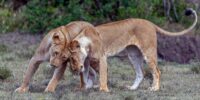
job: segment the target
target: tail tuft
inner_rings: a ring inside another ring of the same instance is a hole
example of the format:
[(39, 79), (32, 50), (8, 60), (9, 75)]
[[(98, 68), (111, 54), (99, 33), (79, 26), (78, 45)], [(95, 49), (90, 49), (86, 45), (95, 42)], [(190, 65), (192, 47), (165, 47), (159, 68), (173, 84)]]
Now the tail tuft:
[(192, 14), (192, 16), (193, 14), (195, 18), (193, 23), (189, 28), (184, 30), (180, 32), (170, 32), (166, 31), (161, 28), (157, 26), (156, 27), (157, 32), (163, 33), (163, 34), (171, 36), (178, 36), (183, 35), (190, 32), (195, 26), (197, 24), (198, 18), (196, 11), (191, 8), (188, 8), (187, 10), (186, 8), (185, 15), (189, 15), (188, 16)]
[(187, 8), (185, 11), (185, 15), (187, 16), (191, 16), (189, 15), (193, 14), (193, 9), (191, 8)]

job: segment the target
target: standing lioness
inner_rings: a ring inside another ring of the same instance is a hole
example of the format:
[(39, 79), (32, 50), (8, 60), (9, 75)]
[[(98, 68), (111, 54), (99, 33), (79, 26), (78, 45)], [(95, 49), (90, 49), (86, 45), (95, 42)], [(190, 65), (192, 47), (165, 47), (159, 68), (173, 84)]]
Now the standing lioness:
[(71, 68), (87, 73), (84, 69), (86, 69), (90, 63), (89, 60), (94, 59), (99, 60), (100, 74), (100, 90), (109, 91), (107, 84), (107, 57), (112, 56), (118, 53), (123, 50), (126, 50), (128, 54), (128, 58), (134, 67), (136, 72), (136, 78), (132, 86), (129, 86), (129, 89), (133, 90), (137, 89), (139, 85), (143, 79), (143, 74), (141, 69), (143, 62), (143, 57), (146, 62), (152, 71), (153, 79), (152, 87), (148, 88), (152, 91), (158, 91), (160, 87), (160, 71), (157, 65), (157, 37), (156, 32), (157, 32), (172, 36), (182, 35), (192, 30), (195, 26), (197, 22), (197, 16), (196, 12), (192, 9), (188, 9), (187, 14), (193, 14), (195, 17), (195, 21), (191, 27), (181, 32), (174, 32), (174, 33), (166, 31), (162, 29), (153, 23), (143, 19), (128, 19), (124, 20), (101, 25), (94, 27), (88, 27), (83, 30), (81, 34), (80, 34), (70, 43), (71, 59)]

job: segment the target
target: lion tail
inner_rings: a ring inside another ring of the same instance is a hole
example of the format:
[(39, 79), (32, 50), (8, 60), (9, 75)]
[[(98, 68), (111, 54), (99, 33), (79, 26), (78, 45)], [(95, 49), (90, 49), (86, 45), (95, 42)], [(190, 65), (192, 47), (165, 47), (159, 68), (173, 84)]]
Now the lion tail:
[(195, 16), (195, 19), (193, 23), (189, 28), (184, 30), (180, 32), (169, 32), (161, 28), (156, 25), (155, 26), (155, 27), (157, 31), (158, 32), (159, 32), (166, 35), (173, 36), (179, 36), (185, 34), (189, 32), (194, 28), (197, 23), (198, 18), (197, 15), (196, 11), (191, 8), (187, 8), (189, 9), (186, 9), (185, 14), (186, 15), (188, 16), (192, 14)]

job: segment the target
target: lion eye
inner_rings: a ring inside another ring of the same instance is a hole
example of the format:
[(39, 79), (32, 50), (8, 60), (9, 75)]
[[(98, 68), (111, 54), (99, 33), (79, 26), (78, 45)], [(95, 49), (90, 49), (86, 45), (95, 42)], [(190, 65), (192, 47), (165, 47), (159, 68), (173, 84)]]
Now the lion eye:
[(59, 53), (58, 52), (54, 52), (53, 55), (53, 56), (57, 56)]
[(80, 45), (75, 46), (78, 48), (80, 48)]

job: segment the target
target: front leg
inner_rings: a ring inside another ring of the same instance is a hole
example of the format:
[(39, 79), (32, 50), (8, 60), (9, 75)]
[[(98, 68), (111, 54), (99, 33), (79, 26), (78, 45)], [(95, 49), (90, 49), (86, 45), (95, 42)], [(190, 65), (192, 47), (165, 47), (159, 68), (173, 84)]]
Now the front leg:
[[(86, 89), (94, 87), (93, 86), (93, 84), (96, 79), (96, 71), (89, 65), (91, 65), (90, 61), (91, 61), (89, 57), (87, 57), (84, 63), (84, 70), (85, 68), (84, 72), (81, 72), (80, 75), (80, 80), (81, 80), (80, 84), (81, 82), (80, 87), (82, 88), (86, 88)], [(95, 67), (97, 67), (96, 65)]]
[(94, 81), (90, 75), (90, 73), (94, 73), (92, 72), (91, 71), (90, 66), (90, 62), (89, 58), (86, 58), (85, 62), (84, 63), (84, 71), (80, 73), (81, 85), (80, 84), (81, 88), (83, 88), (87, 89), (92, 87), (93, 85), (93, 81)]
[(80, 88), (83, 89), (84, 89), (86, 83), (83, 81), (85, 80), (83, 74), (83, 72), (81, 72), (80, 75)]
[(99, 70), (100, 76), (99, 75), (100, 80), (100, 91), (109, 92), (109, 90), (107, 84), (107, 80), (108, 82), (107, 77), (107, 58), (108, 57), (104, 56), (100, 58), (100, 64), (99, 62), (100, 66), (100, 72)]
[(45, 88), (45, 92), (54, 92), (57, 85), (59, 81), (63, 76), (67, 66), (65, 62), (63, 65), (58, 68), (55, 69), (54, 72), (53, 76), (48, 85), (46, 89)]
[(41, 63), (44, 61), (43, 57), (39, 55), (36, 55), (32, 57), (30, 61), (29, 65), (24, 77), (23, 82), (20, 87), (15, 90), (15, 92), (23, 93), (28, 91), (29, 87), (28, 88), (29, 83), (31, 80), (31, 79)]
[(94, 82), (96, 79), (97, 74), (96, 74), (95, 70), (91, 67), (89, 65), (89, 71), (85, 71), (80, 73), (80, 88), (83, 88), (88, 89), (93, 87), (94, 83)]

